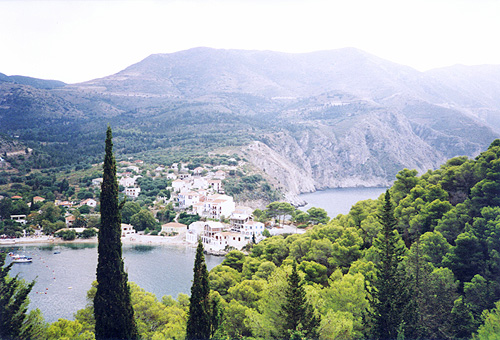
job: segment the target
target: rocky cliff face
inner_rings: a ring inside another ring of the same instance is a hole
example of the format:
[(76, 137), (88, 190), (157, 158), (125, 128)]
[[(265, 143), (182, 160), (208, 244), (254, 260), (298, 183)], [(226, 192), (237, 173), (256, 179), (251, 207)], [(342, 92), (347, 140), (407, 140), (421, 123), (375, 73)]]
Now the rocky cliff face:
[(375, 112), (366, 115), (362, 118), (344, 121), (342, 125), (330, 126), (320, 122), (304, 124), (296, 132), (284, 131), (268, 136), (266, 140), (267, 145), (256, 141), (243, 150), (249, 160), (273, 178), (292, 195), (326, 188), (363, 186), (370, 187), (389, 185), (395, 177), (396, 173), (405, 167), (415, 169), (422, 173), (438, 166), (447, 158), (442, 154), (434, 151), (430, 145), (416, 135), (410, 123), (404, 116), (386, 112)]

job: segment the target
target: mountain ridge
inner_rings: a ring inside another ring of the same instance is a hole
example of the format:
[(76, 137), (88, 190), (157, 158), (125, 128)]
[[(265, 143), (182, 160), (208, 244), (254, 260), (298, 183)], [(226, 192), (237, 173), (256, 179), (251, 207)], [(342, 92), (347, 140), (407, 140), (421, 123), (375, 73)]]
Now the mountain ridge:
[[(122, 152), (127, 153), (150, 150), (189, 147), (200, 151), (227, 144), (238, 147), (259, 167), (291, 194), (331, 187), (388, 185), (398, 171), (405, 167), (415, 168), (422, 172), (438, 167), (444, 161), (455, 156), (475, 156), (499, 136), (500, 124), (500, 86), (494, 75), (500, 72), (500, 66), (476, 67), (460, 67), (460, 73), (451, 68), (422, 72), (407, 66), (391, 62), (355, 48), (297, 54), (267, 51), (224, 50), (207, 48), (197, 48), (174, 53), (152, 55), (111, 76), (50, 89), (27, 90), (22, 84), (0, 84), (0, 132), (14, 132), (33, 144), (43, 135), (45, 140), (63, 145), (60, 135), (65, 126), (72, 126), (71, 136), (76, 140), (85, 136), (97, 135), (99, 126), (110, 123), (116, 126), (117, 140), (125, 142)], [(28, 121), (38, 122), (36, 137), (30, 136)], [(263, 147), (250, 147), (256, 141)], [(88, 149), (97, 150), (92, 143)]]

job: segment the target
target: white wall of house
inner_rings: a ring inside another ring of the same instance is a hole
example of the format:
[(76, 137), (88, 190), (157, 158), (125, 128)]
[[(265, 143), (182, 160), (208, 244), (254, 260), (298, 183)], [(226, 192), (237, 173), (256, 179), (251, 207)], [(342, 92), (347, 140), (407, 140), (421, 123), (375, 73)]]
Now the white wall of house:
[(125, 195), (129, 197), (136, 198), (138, 197), (141, 191), (140, 187), (134, 188), (136, 187), (133, 187), (129, 188), (125, 188)]
[(26, 215), (11, 215), (10, 218), (15, 221), (22, 224), (26, 224)]
[(194, 230), (187, 230), (186, 235), (186, 242), (193, 244), (196, 244), (198, 241), (199, 234)]
[(191, 186), (192, 189), (198, 189), (205, 190), (209, 188), (208, 180), (204, 179), (206, 178), (201, 178), (197, 177), (192, 179)]
[(132, 225), (126, 224), (121, 224), (121, 237), (125, 237), (136, 234), (136, 232)]
[(180, 192), (184, 190), (187, 186), (187, 183), (180, 179), (177, 179), (172, 182), (172, 187), (175, 193), (176, 192)]
[(200, 199), (201, 195), (195, 192), (189, 191), (187, 192), (182, 192), (178, 194), (178, 201), (181, 208), (185, 208), (188, 207), (193, 206), (200, 202)]
[(255, 237), (258, 242), (263, 237), (262, 234), (265, 228), (264, 224), (260, 222), (254, 221), (249, 221), (245, 223), (244, 223), (242, 228), (240, 232), (248, 239), (252, 240), (252, 235), (255, 234)]
[(171, 222), (163, 225), (162, 226), (161, 232), (170, 233), (174, 232), (179, 233), (186, 232), (187, 230), (187, 225), (175, 222)]
[(97, 201), (93, 199), (89, 199), (91, 198), (87, 199), (83, 201), (82, 200), (82, 205), (86, 205), (90, 207), (94, 207), (93, 208), (97, 206)]
[(142, 176), (135, 176), (133, 177), (123, 177), (119, 179), (118, 184), (124, 187), (134, 187), (136, 184), (137, 177), (138, 178)]

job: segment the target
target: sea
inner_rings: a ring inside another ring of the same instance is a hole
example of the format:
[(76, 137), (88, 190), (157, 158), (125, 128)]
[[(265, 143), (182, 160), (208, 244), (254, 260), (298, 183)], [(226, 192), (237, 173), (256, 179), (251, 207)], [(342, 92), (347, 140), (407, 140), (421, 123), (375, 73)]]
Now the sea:
[[(11, 252), (27, 255), (33, 258), (33, 263), (14, 263), (10, 275), (16, 275), (28, 281), (37, 280), (30, 295), (30, 309), (39, 308), (47, 322), (53, 322), (61, 318), (73, 320), (76, 311), (85, 307), (87, 303), (86, 294), (95, 278), (97, 262), (97, 245), (92, 243), (66, 243), (62, 244), (51, 244), (0, 246), (0, 251)], [(179, 293), (189, 294), (193, 277), (193, 268), (196, 249), (192, 246), (166, 245), (135, 245), (125, 244), (122, 249), (125, 267), (130, 281), (134, 282), (147, 291), (154, 293), (159, 300), (166, 294), (176, 298)], [(325, 209), (330, 217), (348, 213), (352, 205), (361, 200), (378, 198), (387, 188), (345, 188), (341, 189), (332, 189), (299, 195), (308, 204), (300, 209), (304, 211), (314, 206)], [(205, 259), (209, 270), (222, 262), (222, 257), (206, 255)]]
[(306, 211), (312, 207), (323, 208), (327, 213), (330, 218), (333, 218), (340, 214), (347, 214), (353, 205), (359, 201), (370, 199), (376, 199), (388, 189), (385, 187), (376, 187), (372, 188), (358, 187), (353, 188), (338, 188), (319, 191), (299, 195), (299, 198), (308, 203), (304, 206), (300, 207), (300, 210)]
[[(33, 258), (32, 263), (14, 263), (10, 272), (11, 276), (17, 275), (29, 282), (35, 279), (36, 283), (29, 296), (30, 302), (29, 309), (40, 308), (47, 322), (53, 322), (61, 318), (72, 320), (75, 312), (87, 305), (86, 295), (96, 277), (97, 257), (97, 244), (87, 243), (65, 243), (63, 244), (50, 244), (1, 246), (0, 251), (12, 252), (27, 255)], [(180, 292), (189, 295), (193, 277), (193, 268), (196, 249), (192, 246), (160, 245), (132, 245), (126, 244), (122, 247), (125, 269), (128, 274), (129, 281), (134, 282), (147, 291), (154, 293), (159, 300), (166, 294), (176, 298)], [(205, 255), (208, 270), (219, 264), (223, 261), (223, 257)], [(7, 256), (7, 263), (11, 262)]]

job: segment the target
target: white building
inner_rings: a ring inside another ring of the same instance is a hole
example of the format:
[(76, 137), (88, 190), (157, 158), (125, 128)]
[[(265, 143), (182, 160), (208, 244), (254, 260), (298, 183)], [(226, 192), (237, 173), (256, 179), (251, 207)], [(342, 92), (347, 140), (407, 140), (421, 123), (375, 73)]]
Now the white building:
[(134, 226), (127, 224), (123, 224), (122, 222), (121, 227), (121, 237), (125, 237), (130, 236), (136, 234), (136, 232), (133, 227)]
[(262, 235), (263, 232), (265, 227), (263, 223), (255, 221), (249, 221), (245, 223), (244, 223), (242, 228), (239, 232), (246, 238), (244, 239), (250, 240), (252, 239), (252, 235), (256, 235), (255, 236), (256, 241), (257, 241), (261, 240), (263, 236)]
[(229, 217), (234, 212), (235, 208), (235, 204), (231, 196), (225, 195), (215, 194), (217, 195), (212, 195), (208, 196), (205, 202), (205, 212), (204, 214), (210, 218), (217, 219), (221, 219), (221, 217)]
[(214, 179), (222, 180), (226, 178), (226, 173), (224, 171), (220, 170), (219, 170), (217, 171), (216, 171), (214, 175)]
[(201, 176), (203, 172), (205, 169), (202, 167), (198, 167), (194, 169), (193, 172), (193, 176)]
[(175, 233), (179, 234), (187, 231), (187, 225), (180, 223), (174, 222), (170, 222), (166, 224), (163, 224), (162, 227), (161, 232), (169, 234), (170, 233)]
[(236, 210), (231, 214), (230, 218), (231, 230), (239, 232), (243, 229), (243, 225), (247, 222), (252, 220), (252, 216), (248, 214)]
[(131, 166), (127, 166), (126, 169), (132, 171), (137, 172), (135, 173), (139, 173), (140, 169), (138, 166), (130, 165)]
[(218, 251), (223, 250), (227, 244), (224, 244), (221, 236), (224, 229), (224, 225), (219, 222), (208, 221), (204, 223), (203, 232), (201, 236), (203, 245), (205, 250), (209, 250)]
[(177, 197), (179, 204), (180, 208), (186, 208), (198, 204), (202, 195), (196, 192), (190, 191), (186, 192), (183, 192), (179, 193)]
[(205, 212), (205, 205), (204, 201), (193, 205), (192, 208), (192, 210), (193, 214), (197, 214), (200, 216), (204, 216)]
[(218, 252), (225, 250), (228, 246), (236, 249), (241, 249), (249, 242), (241, 233), (224, 231), (225, 228), (223, 224), (219, 222), (206, 222), (204, 226), (202, 237), (202, 242), (205, 250)]
[(205, 190), (209, 188), (209, 185), (208, 180), (202, 177), (193, 177), (191, 181), (191, 187), (192, 189)]
[(252, 240), (250, 240), (246, 239), (241, 233), (231, 232), (223, 232), (222, 235), (227, 246), (240, 250), (247, 244)]
[(128, 188), (125, 188), (125, 190), (124, 192), (126, 196), (133, 198), (137, 198), (139, 195), (141, 191), (140, 187), (132, 187)]
[(195, 244), (198, 242), (198, 238), (199, 236), (196, 232), (195, 230), (187, 230), (186, 233), (186, 242), (193, 244)]
[(26, 224), (26, 215), (10, 215), (10, 219), (21, 224)]
[(217, 180), (211, 179), (213, 180), (208, 180), (208, 184), (211, 189), (218, 193), (223, 191), (222, 186), (222, 182), (221, 180)]
[(97, 201), (91, 198), (87, 199), (86, 199), (80, 202), (80, 206), (86, 205), (90, 207), (95, 208), (97, 205)]
[(205, 223), (209, 223), (208, 222), (198, 221), (190, 224), (186, 233), (186, 241), (189, 243), (196, 244), (198, 241), (198, 239), (203, 233)]
[(134, 176), (132, 177), (123, 177), (119, 179), (118, 184), (126, 188), (129, 187), (134, 187), (136, 184), (137, 177), (138, 178), (143, 176)]
[(172, 182), (172, 188), (174, 192), (180, 192), (186, 190), (188, 187), (188, 183), (180, 179), (177, 179)]
[(73, 226), (74, 223), (76, 219), (77, 218), (73, 215), (69, 215), (65, 217), (65, 221), (66, 225), (68, 228)]

